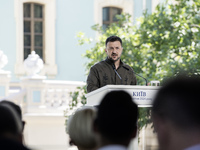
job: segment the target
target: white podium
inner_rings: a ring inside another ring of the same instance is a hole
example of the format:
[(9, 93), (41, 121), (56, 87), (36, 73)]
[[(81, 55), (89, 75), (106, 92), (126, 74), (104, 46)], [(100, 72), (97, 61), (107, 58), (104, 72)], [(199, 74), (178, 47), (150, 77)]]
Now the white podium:
[[(136, 86), (130, 85), (107, 85), (103, 87), (91, 92), (87, 94), (86, 93), (87, 102), (86, 106), (94, 106), (99, 104), (105, 95), (107, 93), (114, 90), (123, 90), (130, 94), (132, 96), (133, 100), (138, 106), (139, 107), (151, 107), (152, 103), (153, 100), (159, 88), (159, 86), (140, 86), (134, 85)], [(128, 149), (129, 150), (138, 150), (138, 139), (137, 137), (131, 141), (129, 146)]]
[(102, 99), (105, 95), (107, 93), (114, 90), (123, 90), (129, 93), (132, 97), (134, 102), (140, 107), (151, 107), (152, 102), (156, 94), (156, 93), (160, 87), (158, 86), (149, 86), (125, 85), (107, 85), (103, 87), (91, 92), (87, 94), (86, 95), (87, 100), (87, 104), (85, 104), (89, 106), (98, 105)]

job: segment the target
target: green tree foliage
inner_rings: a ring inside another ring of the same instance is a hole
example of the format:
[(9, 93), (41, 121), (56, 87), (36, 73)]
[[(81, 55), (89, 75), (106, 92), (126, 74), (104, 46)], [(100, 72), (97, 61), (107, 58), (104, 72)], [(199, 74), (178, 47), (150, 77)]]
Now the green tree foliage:
[(170, 77), (180, 73), (183, 71), (187, 72), (190, 74), (199, 74), (200, 62), (199, 56), (200, 48), (200, 34), (199, 30), (200, 20), (200, 4), (199, 0), (178, 0), (175, 5), (171, 4), (166, 5), (158, 5), (155, 12), (150, 15), (145, 13), (143, 18), (139, 19), (141, 23), (136, 33), (139, 34), (139, 40), (141, 44), (142, 49), (145, 53), (147, 57), (142, 57), (145, 59), (145, 63), (143, 63), (142, 68), (143, 72), (146, 72), (149, 79), (156, 79), (161, 80), (166, 77)]
[[(112, 35), (116, 35), (122, 38), (124, 50), (122, 56), (122, 60), (131, 66), (138, 73), (142, 75), (148, 79), (148, 81), (153, 80), (158, 80), (162, 81), (166, 77), (170, 77), (175, 75), (183, 71), (186, 71), (190, 74), (199, 74), (200, 70), (200, 31), (200, 4), (199, 0), (177, 0), (176, 4), (169, 4), (168, 1), (166, 3), (158, 5), (155, 10), (152, 14), (144, 13), (143, 17), (137, 20), (137, 25), (132, 25), (131, 20), (131, 16), (127, 14), (118, 15), (117, 17), (119, 21), (110, 25), (106, 31), (103, 31), (101, 26), (95, 25), (91, 28), (99, 33), (98, 39), (95, 44), (91, 49), (87, 50), (84, 55), (89, 61), (86, 65), (86, 69), (88, 73), (90, 67), (95, 63), (106, 58), (105, 50), (105, 41), (107, 37)], [(79, 39), (79, 43), (83, 44), (92, 40), (85, 37), (83, 33), (78, 34)], [(138, 77), (139, 84), (143, 84), (144, 80)]]
[[(163, 81), (166, 78), (174, 76), (182, 72), (186, 72), (190, 75), (195, 74), (200, 75), (200, 1), (198, 0), (177, 0), (175, 4), (171, 4), (167, 1), (163, 4), (158, 5), (153, 13), (151, 14), (144, 12), (143, 16), (137, 20), (136, 25), (131, 22), (131, 16), (128, 14), (117, 15), (118, 21), (119, 22), (111, 24), (104, 32), (101, 26), (95, 25), (91, 28), (99, 34), (98, 39), (95, 40), (90, 38), (85, 37), (85, 33), (79, 33), (78, 36), (80, 45), (88, 43), (93, 44), (92, 48), (88, 49), (84, 55), (89, 61), (86, 65), (86, 71), (89, 72), (89, 68), (97, 62), (106, 58), (105, 47), (105, 42), (106, 38), (112, 35), (116, 35), (122, 38), (123, 44), (123, 53), (121, 59), (132, 67), (134, 71), (148, 79), (148, 81), (155, 80)], [(140, 112), (139, 124), (140, 128), (150, 123), (150, 110), (144, 107)], [(145, 81), (141, 78), (137, 77), (138, 83), (140, 85), (144, 85)]]

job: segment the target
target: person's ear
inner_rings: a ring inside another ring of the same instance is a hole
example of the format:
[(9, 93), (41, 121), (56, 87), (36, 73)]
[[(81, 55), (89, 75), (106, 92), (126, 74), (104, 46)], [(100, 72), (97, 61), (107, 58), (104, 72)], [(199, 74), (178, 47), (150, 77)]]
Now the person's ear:
[(23, 143), (23, 134), (21, 132), (19, 135), (18, 133), (17, 140), (18, 142)]
[(153, 116), (152, 114), (152, 118), (155, 132), (158, 132), (164, 128), (163, 126), (163, 122), (162, 117), (161, 119), (158, 115), (154, 114)]
[(69, 141), (69, 145), (71, 146), (76, 145), (75, 143), (71, 138)]
[(156, 115), (153, 115), (152, 120), (153, 118), (153, 123), (155, 131), (158, 135), (160, 138), (168, 137), (166, 136), (168, 135), (171, 128), (170, 122), (166, 119)]
[(157, 132), (160, 130), (161, 122), (160, 118), (155, 114), (151, 116), (153, 117), (152, 118), (154, 127), (154, 131)]
[(107, 54), (107, 49), (105, 47), (105, 51)]
[(131, 138), (135, 138), (137, 136), (138, 128), (136, 125), (135, 128), (132, 134)]
[(24, 130), (26, 122), (24, 121), (22, 121), (22, 133)]

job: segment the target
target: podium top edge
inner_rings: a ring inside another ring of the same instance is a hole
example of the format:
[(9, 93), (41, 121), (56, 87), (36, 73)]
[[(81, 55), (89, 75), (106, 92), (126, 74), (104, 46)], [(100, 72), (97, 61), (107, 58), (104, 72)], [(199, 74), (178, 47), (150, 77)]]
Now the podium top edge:
[(101, 92), (105, 90), (121, 90), (134, 89), (138, 89), (153, 90), (157, 90), (162, 86), (149, 86), (133, 85), (107, 85), (105, 86), (104, 86), (98, 89), (86, 94), (85, 96), (88, 97), (94, 94)]

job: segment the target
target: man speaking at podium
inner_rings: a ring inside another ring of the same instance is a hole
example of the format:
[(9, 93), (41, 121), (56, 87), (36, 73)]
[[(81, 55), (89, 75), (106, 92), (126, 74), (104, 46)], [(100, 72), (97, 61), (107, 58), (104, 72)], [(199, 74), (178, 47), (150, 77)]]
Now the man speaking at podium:
[(123, 50), (121, 37), (120, 38), (116, 36), (111, 36), (109, 37), (108, 37), (105, 43), (106, 47), (105, 51), (107, 55), (107, 58), (104, 60), (97, 63), (91, 67), (90, 72), (87, 79), (87, 91), (88, 93), (102, 87), (106, 85), (136, 85), (136, 78), (132, 68), (128, 65), (123, 62), (122, 62), (120, 58)]

